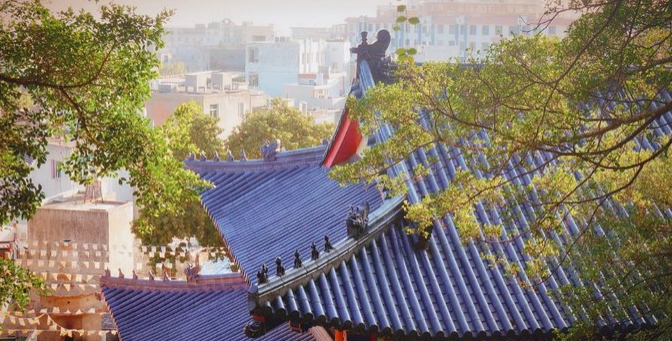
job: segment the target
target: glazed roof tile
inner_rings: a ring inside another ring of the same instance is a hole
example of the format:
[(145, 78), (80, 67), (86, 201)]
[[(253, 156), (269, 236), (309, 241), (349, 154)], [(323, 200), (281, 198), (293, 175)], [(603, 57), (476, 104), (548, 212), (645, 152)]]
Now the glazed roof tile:
[(328, 235), (331, 241), (335, 242), (344, 239), (346, 235), (345, 219), (350, 206), (368, 202), (374, 210), (382, 204), (381, 194), (376, 188), (357, 185), (343, 187), (328, 177), (328, 169), (321, 167), (320, 163), (326, 147), (322, 146), (315, 148), (279, 153), (276, 161), (257, 160), (228, 162), (194, 161), (188, 162), (187, 166), (199, 173), (203, 179), (211, 181), (216, 187), (202, 193), (202, 202), (225, 239), (235, 259), (252, 282), (256, 282), (256, 276), (251, 275), (260, 269), (262, 263), (266, 264), (271, 272), (275, 273), (274, 259), (280, 256), (286, 266), (292, 263), (294, 252), (298, 249), (303, 259), (310, 259), (309, 247), (314, 241), (322, 252), (324, 236)]
[[(281, 296), (265, 301), (253, 287), (251, 298), (264, 313), (287, 319), (302, 319), (363, 332), (442, 338), (507, 338), (551, 337), (554, 331), (568, 329), (582, 313), (567, 310), (552, 291), (566, 284), (577, 286), (590, 285), (581, 281), (572, 269), (558, 267), (551, 277), (536, 288), (525, 286), (506, 275), (502, 265), (493, 266), (482, 257), (482, 252), (491, 252), (473, 243), (464, 246), (450, 217), (446, 217), (434, 226), (426, 251), (418, 251), (413, 248), (419, 237), (406, 235), (405, 229), (411, 227), (408, 222), (398, 220), (372, 238), (360, 241), (358, 250), (346, 259), (335, 258), (332, 264), (323, 266), (321, 271), (304, 280), (287, 283)], [(422, 181), (408, 182), (408, 200), (413, 203), (418, 202), (425, 196), (446, 189), (458, 168), (469, 169), (460, 151), (440, 144), (434, 149), (417, 151), (390, 171), (392, 175), (402, 173), (422, 162), (429, 170), (429, 175)], [(501, 222), (499, 209), (478, 205), (476, 218), (483, 223), (503, 224), (506, 234), (517, 233), (523, 235), (534, 213), (530, 206), (519, 205), (519, 218), (513, 223)], [(633, 310), (626, 319), (603, 321), (601, 326), (610, 329), (630, 330), (655, 324), (655, 317), (645, 317)], [(517, 237), (515, 242), (495, 246), (497, 252), (503, 255), (508, 263), (524, 268), (523, 262), (529, 258), (523, 251), (523, 240)], [(672, 126), (672, 113), (667, 113), (651, 127), (655, 134), (669, 134)], [(512, 161), (506, 175), (528, 186), (531, 182), (530, 176), (521, 176), (522, 169), (517, 169)], [(565, 220), (565, 228), (569, 234), (578, 232), (577, 223), (570, 217)], [(393, 131), (388, 127), (382, 127), (376, 136), (379, 141), (387, 139)], [(530, 163), (548, 161), (549, 154), (528, 155)], [(365, 76), (369, 66), (365, 63), (361, 66), (365, 88), (374, 84)], [(428, 159), (439, 160), (440, 167), (430, 167)], [(640, 139), (640, 147), (647, 148), (647, 140)]]
[[(102, 291), (106, 302), (110, 309), (121, 340), (125, 341), (164, 340), (214, 340), (241, 341), (250, 340), (242, 333), (244, 325), (249, 320), (249, 312), (247, 308), (247, 285), (240, 274), (229, 275), (233, 281), (221, 284), (195, 284), (182, 281), (167, 282), (142, 280), (105, 278), (102, 284)], [(310, 341), (314, 339), (310, 333), (299, 333), (291, 331), (286, 324), (276, 328), (260, 338), (259, 341)]]

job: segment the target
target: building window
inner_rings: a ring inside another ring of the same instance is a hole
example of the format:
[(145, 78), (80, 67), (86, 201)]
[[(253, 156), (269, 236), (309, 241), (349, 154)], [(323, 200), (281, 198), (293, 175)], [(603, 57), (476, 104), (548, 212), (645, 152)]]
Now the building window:
[(209, 114), (214, 117), (219, 117), (218, 112), (218, 104), (210, 104), (209, 107)]
[(460, 25), (460, 34), (466, 34), (467, 28), (467, 26), (465, 25)]
[(62, 178), (62, 172), (63, 162), (55, 160), (51, 160), (51, 175), (53, 179), (58, 179)]
[(510, 34), (515, 35), (519, 35), (520, 33), (520, 27), (516, 25), (517, 26), (509, 26), (509, 30)]
[(257, 87), (259, 84), (259, 75), (255, 73), (250, 73), (248, 76), (248, 82), (249, 86), (252, 86)]
[(437, 30), (438, 34), (443, 34), (444, 32), (444, 25), (439, 25), (441, 24), (437, 25)]
[(244, 103), (238, 103), (238, 115), (241, 120), (244, 119), (245, 115), (245, 110)]
[(313, 91), (313, 98), (320, 99), (326, 99), (327, 97), (327, 90), (325, 89), (317, 89)]
[(488, 25), (484, 25), (482, 28), (482, 35), (487, 35), (491, 34), (489, 32), (489, 27)]
[(469, 34), (472, 35), (476, 35), (477, 33), (477, 26), (475, 25), (470, 25), (469, 28)]
[(258, 57), (258, 48), (254, 47), (249, 47), (248, 50), (248, 62), (255, 63), (259, 62)]
[(449, 34), (455, 34), (457, 31), (457, 25), (449, 25)]
[(503, 27), (498, 25), (499, 26), (495, 26), (495, 34), (499, 36), (503, 35)]

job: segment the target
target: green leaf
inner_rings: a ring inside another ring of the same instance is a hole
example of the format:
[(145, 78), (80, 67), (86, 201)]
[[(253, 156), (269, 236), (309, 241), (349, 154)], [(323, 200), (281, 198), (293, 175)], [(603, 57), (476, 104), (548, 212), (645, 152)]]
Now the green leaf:
[(417, 53), (417, 49), (415, 48), (409, 48), (406, 53), (409, 55), (416, 55)]
[(416, 25), (420, 23), (420, 21), (418, 17), (412, 17), (408, 19), (408, 22), (413, 25)]
[(402, 28), (398, 25), (396, 25), (393, 27), (393, 31), (400, 31), (401, 29)]
[(398, 5), (397, 8), (397, 12), (402, 12), (406, 11), (406, 7), (407, 9), (406, 5)]
[(404, 16), (401, 16), (397, 17), (395, 22), (398, 23), (402, 23), (406, 21), (408, 19)]

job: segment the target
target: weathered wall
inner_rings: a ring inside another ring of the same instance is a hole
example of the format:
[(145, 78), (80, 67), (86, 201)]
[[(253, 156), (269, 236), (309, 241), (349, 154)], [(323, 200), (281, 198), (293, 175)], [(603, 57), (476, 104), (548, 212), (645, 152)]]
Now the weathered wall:
[(75, 241), (79, 243), (84, 243), (107, 244), (109, 239), (109, 227), (108, 212), (104, 210), (82, 210), (64, 209), (57, 205), (40, 207), (28, 224), (28, 236), (29, 242), (36, 241), (42, 241), (61, 242), (65, 240)]

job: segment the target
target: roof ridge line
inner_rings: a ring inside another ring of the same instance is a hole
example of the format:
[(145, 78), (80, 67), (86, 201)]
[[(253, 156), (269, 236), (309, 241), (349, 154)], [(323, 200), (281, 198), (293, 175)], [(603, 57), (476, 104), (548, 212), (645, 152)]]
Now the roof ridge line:
[(322, 160), (324, 151), (327, 148), (326, 144), (317, 146), (287, 151), (279, 152), (276, 156), (276, 160), (255, 159), (247, 160), (239, 160), (229, 161), (225, 159), (221, 159), (217, 161), (210, 159), (203, 161), (195, 159), (193, 160), (185, 159), (184, 162), (186, 168), (196, 172), (200, 172), (224, 170), (239, 170), (262, 169), (269, 169), (281, 167), (287, 167), (299, 165), (319, 165)]
[(322, 255), (327, 255), (314, 260), (305, 261), (300, 268), (291, 268), (286, 270), (285, 275), (281, 276), (275, 275), (269, 278), (267, 283), (252, 285), (248, 292), (249, 299), (259, 307), (264, 302), (269, 301), (277, 296), (282, 296), (289, 290), (302, 285), (337, 266), (340, 261), (350, 259), (352, 255), (360, 250), (382, 234), (385, 230), (391, 226), (390, 222), (398, 218), (402, 212), (402, 204), (405, 198), (404, 196), (398, 196), (387, 200), (377, 209), (369, 214), (369, 226), (366, 235), (358, 239), (348, 237), (334, 244), (334, 249), (328, 252), (323, 252)]
[(215, 291), (216, 290), (224, 290), (247, 289), (248, 285), (242, 273), (239, 272), (217, 275), (201, 275), (197, 277), (193, 281), (173, 280), (167, 281), (159, 280), (124, 278), (120, 278), (101, 276), (100, 281), (100, 286), (129, 289), (141, 289), (167, 291), (184, 291), (207, 290)]

